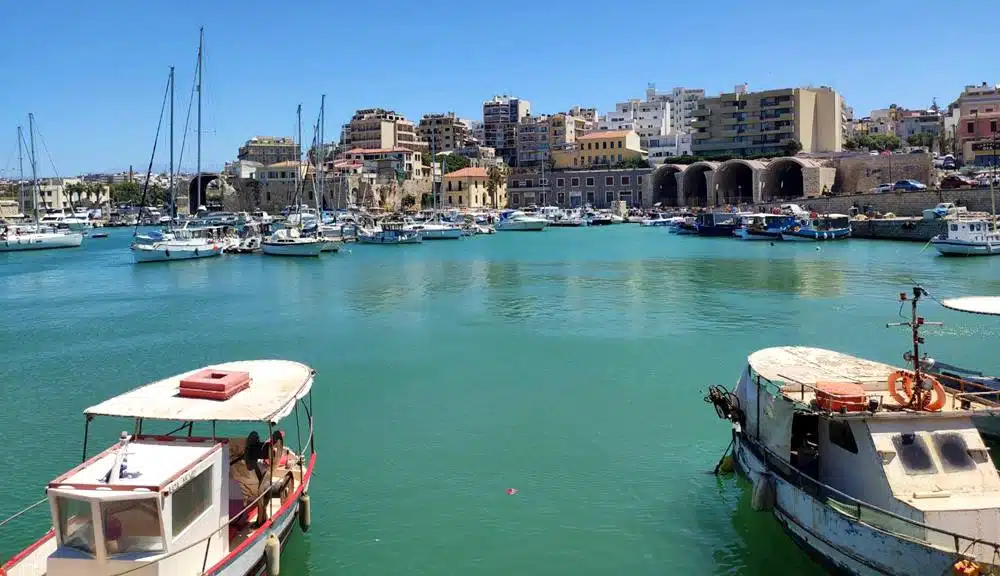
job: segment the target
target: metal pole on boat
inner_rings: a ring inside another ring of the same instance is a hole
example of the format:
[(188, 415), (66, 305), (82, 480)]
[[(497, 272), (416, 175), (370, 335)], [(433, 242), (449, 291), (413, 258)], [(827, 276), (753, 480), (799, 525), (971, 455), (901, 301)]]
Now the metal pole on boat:
[(198, 96), (197, 107), (197, 163), (196, 190), (198, 203), (200, 206), (202, 200), (201, 196), (202, 192), (201, 185), (201, 136), (202, 114), (202, 71), (203, 49), (203, 26), (199, 31), (199, 45), (197, 63), (197, 92)]
[[(321, 97), (320, 121), (319, 130), (319, 156), (317, 165), (318, 167), (318, 175), (320, 183), (320, 197), (325, 205), (325, 170), (324, 166), (325, 154), (325, 93)], [(322, 223), (322, 214), (318, 214), (319, 222)]]
[(297, 151), (295, 177), (295, 191), (296, 213), (300, 214), (298, 226), (301, 230), (302, 225), (301, 214), (301, 209), (299, 195), (299, 189), (301, 174), (301, 144), (302, 140), (301, 119), (301, 103), (297, 107)]
[(169, 174), (170, 198), (170, 214), (171, 218), (176, 218), (176, 199), (174, 179), (174, 67), (170, 66), (170, 128), (169, 145), (170, 149), (169, 154), (170, 159)]
[(38, 202), (39, 196), (38, 191), (37, 168), (35, 151), (34, 132), (34, 118), (33, 113), (29, 113), (29, 119), (30, 161), (32, 173), (32, 199), (36, 227), (39, 221), (38, 214)]
[(18, 153), (19, 171), (18, 188), (20, 204), (19, 211), (23, 216), (25, 209), (25, 200), (23, 186), (24, 175), (23, 166), (23, 130), (21, 126), (17, 126), (18, 144)]

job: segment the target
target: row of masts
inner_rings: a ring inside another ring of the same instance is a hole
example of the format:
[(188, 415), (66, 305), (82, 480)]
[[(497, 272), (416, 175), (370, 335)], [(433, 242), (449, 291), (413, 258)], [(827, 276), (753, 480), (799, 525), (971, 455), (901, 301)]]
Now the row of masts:
[(18, 151), (19, 173), (18, 189), (21, 204), (20, 209), (21, 213), (24, 214), (25, 196), (23, 186), (24, 177), (23, 162), (24, 147), (28, 145), (30, 153), (29, 159), (32, 175), (32, 203), (35, 225), (37, 226), (39, 222), (39, 218), (38, 205), (40, 196), (38, 184), (36, 155), (34, 133), (34, 117), (33, 113), (29, 113), (28, 117), (29, 121), (29, 136), (30, 146), (24, 142), (23, 126), (17, 126)]

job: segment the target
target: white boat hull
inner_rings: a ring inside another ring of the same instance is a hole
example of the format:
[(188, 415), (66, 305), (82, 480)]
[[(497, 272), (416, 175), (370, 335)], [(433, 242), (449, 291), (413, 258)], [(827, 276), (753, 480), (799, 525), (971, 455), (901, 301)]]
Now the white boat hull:
[(50, 249), (80, 247), (84, 236), (80, 233), (30, 233), (10, 236), (0, 242), (0, 252)]
[(496, 226), (496, 231), (543, 231), (548, 223), (544, 221), (515, 221), (507, 222), (501, 221)]
[(263, 241), (262, 246), (262, 250), (264, 254), (276, 256), (305, 257), (315, 257), (319, 256), (325, 246), (325, 242), (319, 241), (276, 242)]
[(341, 239), (325, 238), (322, 241), (322, 252), (338, 252), (343, 242)]
[(425, 229), (420, 230), (421, 237), (425, 240), (460, 239), (465, 235), (463, 230), (460, 228), (434, 229)]
[(952, 240), (935, 238), (930, 241), (942, 255), (964, 255), (968, 256), (981, 255), (995, 255), (1000, 254), (1000, 243), (984, 242), (975, 242), (959, 240)]
[(842, 573), (869, 576), (901, 576), (917, 574), (950, 574), (956, 559), (954, 553), (908, 538), (895, 536), (872, 525), (892, 518), (865, 517), (869, 510), (864, 511), (860, 522), (782, 478), (779, 474), (769, 472), (765, 464), (744, 444), (741, 435), (737, 434), (734, 443), (735, 462), (739, 470), (754, 484), (763, 476), (770, 475), (775, 485), (773, 513), (788, 535), (813, 558), (829, 569)]
[(133, 245), (132, 250), (135, 263), (161, 262), (204, 258), (222, 255), (223, 246), (215, 244), (202, 245), (186, 244), (154, 243), (150, 245), (142, 244)]

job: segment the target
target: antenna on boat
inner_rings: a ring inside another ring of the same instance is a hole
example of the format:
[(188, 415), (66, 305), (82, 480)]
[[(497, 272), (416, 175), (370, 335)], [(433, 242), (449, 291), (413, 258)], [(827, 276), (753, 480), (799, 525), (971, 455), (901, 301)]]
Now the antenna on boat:
[(908, 297), (907, 292), (900, 292), (899, 297), (902, 306), (908, 299), (911, 303), (911, 321), (903, 322), (886, 323), (886, 327), (906, 326), (911, 328), (913, 350), (905, 352), (903, 357), (906, 362), (912, 363), (915, 385), (910, 403), (920, 407), (926, 404), (929, 399), (923, 397), (931, 393), (933, 381), (923, 378), (923, 367), (927, 358), (925, 353), (922, 359), (920, 355), (920, 345), (925, 342), (919, 331), (921, 326), (943, 326), (943, 322), (929, 322), (917, 314), (917, 307), (921, 297), (929, 295), (920, 285), (914, 285), (912, 289), (912, 297)]
[(127, 448), (133, 437), (125, 431), (120, 433), (120, 438), (116, 452), (114, 462), (112, 466), (102, 479), (105, 483), (110, 484), (116, 483), (127, 471)]

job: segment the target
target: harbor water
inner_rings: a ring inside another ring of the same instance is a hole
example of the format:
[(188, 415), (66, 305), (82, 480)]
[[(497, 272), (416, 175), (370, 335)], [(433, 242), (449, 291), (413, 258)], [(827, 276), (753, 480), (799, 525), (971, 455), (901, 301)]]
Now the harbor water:
[[(86, 239), (83, 249), (0, 254), (0, 369), (4, 414), (0, 421), (3, 518), (43, 497), (45, 483), (80, 461), (84, 408), (146, 382), (207, 364), (229, 360), (279, 357), (305, 362), (317, 370), (315, 393), (317, 468), (312, 484), (313, 524), (309, 534), (295, 533), (282, 557), (282, 574), (346, 575), (429, 574), (722, 574), (759, 575), (823, 573), (784, 536), (770, 515), (750, 511), (748, 488), (735, 479), (710, 474), (729, 441), (729, 429), (702, 400), (709, 383), (733, 386), (751, 350), (785, 344), (820, 346), (897, 364), (910, 343), (907, 331), (884, 326), (899, 319), (899, 294), (918, 281), (935, 297), (1000, 293), (1000, 259), (945, 259), (919, 244), (853, 240), (826, 244), (749, 242), (668, 235), (666, 229), (623, 225), (589, 229), (553, 229), (540, 233), (509, 233), (409, 246), (352, 246), (314, 260), (237, 256), (135, 266), (127, 248), (132, 230), (116, 228), (107, 239)], [(999, 373), (996, 349), (1000, 320), (952, 313), (928, 300), (922, 315), (946, 324), (926, 330), (928, 353), (944, 362)], [(41, 507), (3, 528), (0, 550), (4, 559), (48, 530), (47, 508)], [(90, 454), (114, 442), (123, 423), (92, 428)]]

